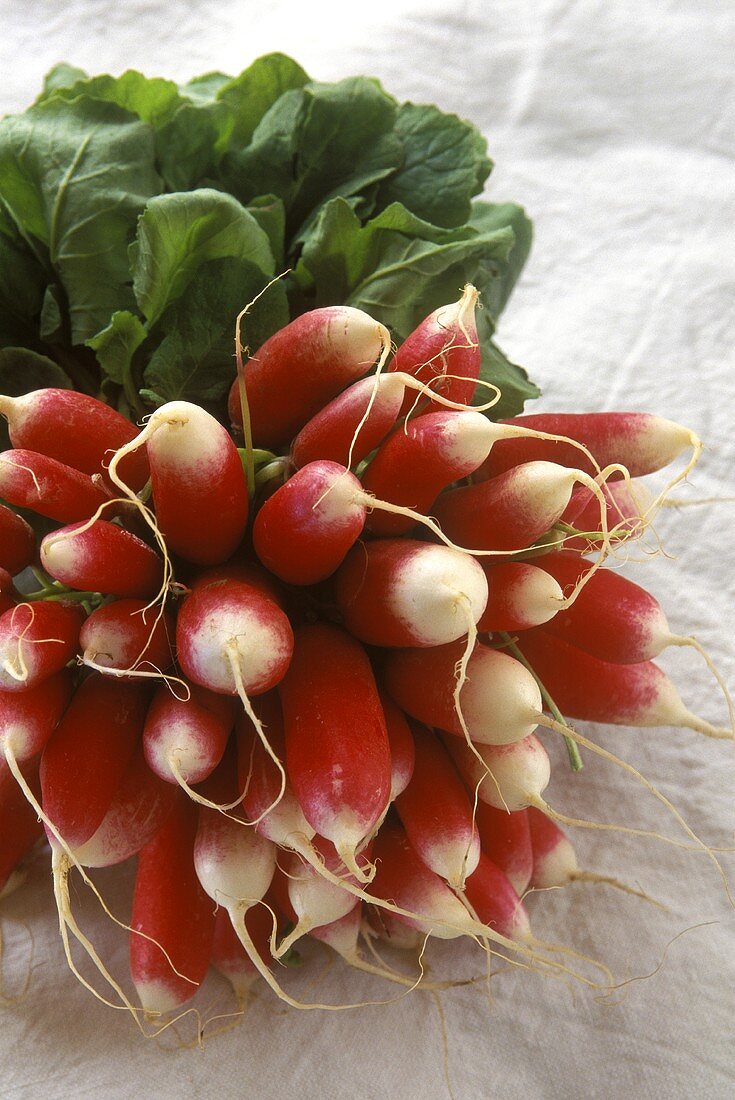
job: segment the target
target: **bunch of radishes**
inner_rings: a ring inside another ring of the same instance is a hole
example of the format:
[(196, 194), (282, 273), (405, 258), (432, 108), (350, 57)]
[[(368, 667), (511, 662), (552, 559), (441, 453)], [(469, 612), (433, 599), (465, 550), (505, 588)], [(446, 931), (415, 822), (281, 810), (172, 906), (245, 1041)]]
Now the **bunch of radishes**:
[[(418, 948), (426, 936), (472, 936), (488, 947), (566, 970), (557, 957), (535, 945), (521, 898), (528, 888), (563, 884), (577, 875), (573, 851), (542, 798), (551, 770), (538, 725), (579, 740), (561, 716), (632, 725), (684, 725), (715, 736), (720, 732), (687, 712), (672, 683), (650, 660), (676, 638), (653, 597), (601, 563), (619, 544), (643, 532), (654, 505), (631, 480), (664, 467), (697, 438), (678, 425), (648, 414), (536, 415), (497, 424), (470, 406), (481, 372), (472, 287), (457, 302), (432, 313), (391, 357), (388, 331), (360, 310), (334, 306), (305, 314), (277, 333), (240, 369), (229, 399), (234, 437), (208, 411), (184, 401), (155, 410), (141, 431), (100, 400), (51, 388), (0, 401), (14, 447), (0, 456), (0, 498), (58, 524), (39, 544), (26, 520), (0, 504), (0, 888), (11, 889), (21, 862), (46, 829), (67, 956), (69, 931), (82, 943), (124, 1003), (137, 1011), (73, 918), (67, 884), (70, 870), (107, 866), (138, 856), (130, 937), (131, 973), (145, 1013), (169, 1013), (189, 1000), (214, 964), (242, 995), (258, 971), (287, 1002), (272, 965), (305, 933), (326, 942), (350, 963), (408, 986), (419, 980), (365, 959), (359, 938)], [(29, 566), (41, 587), (20, 595), (11, 579)]]

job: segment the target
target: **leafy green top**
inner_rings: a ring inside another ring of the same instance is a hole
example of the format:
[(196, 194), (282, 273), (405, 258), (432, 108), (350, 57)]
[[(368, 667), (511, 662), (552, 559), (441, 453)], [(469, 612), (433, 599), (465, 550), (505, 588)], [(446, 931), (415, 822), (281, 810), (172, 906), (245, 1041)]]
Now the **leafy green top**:
[(329, 84), (315, 82), (289, 57), (273, 54), (260, 58), (236, 78), (212, 72), (183, 85), (133, 72), (92, 77), (63, 63), (51, 71), (35, 104), (22, 114), (0, 120), (0, 391), (18, 393), (44, 384), (69, 385), (102, 395), (134, 416), (167, 399), (186, 398), (219, 410), (233, 376), (234, 315), (279, 275), (247, 316), (247, 342), (253, 349), (296, 314), (322, 304), (346, 303), (361, 307), (389, 327), (398, 343), (433, 309), (456, 298), (465, 281), (480, 289), (484, 376), (502, 386), (503, 397), (493, 416), (513, 415), (538, 392), (521, 368), (510, 363), (490, 337), (530, 249), (531, 225), (520, 206), (474, 201), (491, 170), (484, 139), (472, 125), (435, 107), (398, 103), (374, 80), (360, 77)]

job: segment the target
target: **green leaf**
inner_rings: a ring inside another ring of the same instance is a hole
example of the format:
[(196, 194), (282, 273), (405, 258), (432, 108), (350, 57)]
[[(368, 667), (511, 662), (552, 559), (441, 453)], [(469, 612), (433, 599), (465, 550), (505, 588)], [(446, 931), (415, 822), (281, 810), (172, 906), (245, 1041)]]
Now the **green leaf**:
[[(240, 258), (224, 258), (207, 262), (200, 267), (182, 295), (165, 313), (156, 329), (156, 335), (165, 334), (145, 370), (145, 386), (167, 401), (177, 399), (206, 402), (216, 401), (227, 393), (235, 375), (234, 356), (235, 320), (241, 309), (263, 289), (267, 281), (261, 269), (251, 262)], [(246, 320), (242, 336), (254, 348), (289, 321), (285, 291), (280, 283), (276, 283), (256, 302)]]
[(216, 98), (230, 108), (234, 119), (234, 125), (230, 141), (234, 148), (242, 148), (250, 142), (257, 127), (264, 115), (285, 92), (303, 87), (309, 80), (308, 74), (292, 59), (281, 53), (273, 53), (259, 58), (238, 76), (231, 79), (217, 87)]
[[(540, 396), (541, 391), (529, 378), (524, 368), (511, 362), (491, 338), (487, 330), (487, 322), (483, 318), (483, 311), (478, 311), (477, 318), (479, 335), (482, 351), (480, 378), (495, 385), (502, 391), (500, 401), (486, 414), (493, 420), (503, 419), (521, 414), (526, 401)], [(478, 389), (474, 403), (481, 404), (490, 399), (490, 392)]]
[(500, 228), (510, 226), (515, 238), (513, 247), (505, 261), (494, 260), (481, 287), (483, 306), (496, 323), (504, 308), (529, 254), (532, 241), (532, 224), (522, 207), (512, 203), (496, 204), (476, 202), (473, 206), (469, 224), (481, 232), (492, 232)]
[(396, 120), (395, 131), (403, 147), (403, 161), (398, 171), (379, 186), (377, 202), (380, 208), (398, 201), (424, 219), (441, 226), (460, 226), (470, 215), (470, 198), (480, 191), (492, 167), (485, 140), (475, 127), (453, 115), (444, 113), (434, 106), (423, 106), (406, 103), (399, 108)]
[(193, 78), (185, 84), (180, 86), (180, 91), (183, 96), (196, 102), (210, 103), (215, 99), (220, 88), (229, 83), (233, 78), (226, 74), (216, 71), (212, 71)]
[(485, 234), (467, 226), (452, 230), (438, 228), (417, 218), (398, 204), (394, 204), (363, 226), (344, 200), (336, 199), (326, 205), (313, 232), (305, 243), (301, 259), (295, 273), (296, 281), (307, 288), (312, 282), (315, 288), (314, 306), (344, 301), (363, 309), (392, 329), (397, 338), (403, 339), (431, 310), (457, 298), (463, 284), (473, 281), (488, 257), (506, 258), (513, 244), (513, 231), (505, 227)]
[(23, 347), (7, 347), (0, 350), (0, 394), (12, 396), (18, 396), (42, 388), (51, 387), (69, 389), (73, 388), (71, 381), (64, 371), (52, 359)]
[(209, 176), (214, 174), (219, 148), (231, 120), (224, 106), (215, 102), (206, 105), (182, 104), (171, 118), (156, 133), (156, 144), (160, 172), (167, 188), (173, 191), (181, 191), (193, 189)]
[(138, 317), (128, 311), (118, 311), (113, 314), (109, 325), (86, 342), (87, 346), (93, 350), (103, 372), (113, 381), (119, 384), (124, 384), (125, 378), (130, 372), (133, 356), (147, 337), (147, 331)]
[(140, 308), (150, 325), (155, 323), (169, 304), (181, 296), (201, 265), (209, 260), (230, 257), (247, 260), (267, 276), (274, 275), (274, 262), (267, 234), (248, 211), (230, 196), (212, 189), (201, 189), (196, 191), (159, 196), (151, 200), (139, 222), (137, 238), (130, 251), (135, 296)]
[(65, 305), (61, 299), (59, 289), (55, 286), (51, 285), (46, 288), (39, 323), (39, 334), (42, 340), (48, 343), (56, 343), (63, 342)]
[(284, 253), (285, 249), (285, 211), (282, 200), (272, 195), (265, 195), (254, 198), (250, 203), (247, 208), (257, 222), (267, 235), (275, 261), (276, 269), (282, 269), (285, 265)]
[(82, 69), (63, 62), (54, 66), (44, 77), (43, 90), (37, 102), (58, 90), (70, 87), (79, 81), (87, 79), (89, 75)]
[(265, 115), (254, 132), (251, 144), (239, 154), (234, 154), (223, 161), (223, 182), (245, 203), (257, 195), (270, 192), (282, 198), (286, 207), (290, 233), (295, 233), (317, 207), (333, 196), (348, 197), (359, 193), (396, 170), (403, 156), (400, 140), (392, 133), (396, 112), (395, 101), (382, 90), (377, 82), (364, 78), (350, 78), (335, 84), (308, 84), (303, 89), (286, 92)]
[[(113, 103), (157, 128), (169, 121), (182, 102), (177, 85), (170, 81), (160, 78), (148, 78), (138, 71), (128, 70), (118, 77), (107, 75), (89, 77), (80, 70), (62, 67), (62, 71), (52, 70), (55, 76), (51, 86), (45, 86), (44, 92), (36, 103), (40, 103), (52, 98), (62, 98), (69, 101), (82, 97), (108, 103)], [(68, 80), (74, 71), (82, 74), (73, 81)]]
[(38, 334), (38, 322), (42, 307), (47, 280), (46, 273), (21, 239), (0, 234), (0, 346), (35, 344)]
[(132, 305), (127, 250), (138, 216), (148, 198), (160, 189), (160, 180), (154, 169), (154, 153), (151, 129), (115, 105), (84, 99), (68, 102), (61, 98), (52, 98), (21, 115), (4, 119), (0, 125), (0, 194), (29, 247), (42, 251), (64, 289), (68, 305), (72, 344), (82, 343), (105, 326), (114, 310)]

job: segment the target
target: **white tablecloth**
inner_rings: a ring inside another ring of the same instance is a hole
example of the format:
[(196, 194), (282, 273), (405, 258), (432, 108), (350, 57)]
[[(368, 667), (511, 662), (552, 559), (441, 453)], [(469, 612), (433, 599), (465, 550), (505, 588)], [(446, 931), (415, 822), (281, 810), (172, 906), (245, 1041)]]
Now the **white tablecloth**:
[[(530, 263), (500, 327), (501, 344), (545, 389), (544, 409), (648, 409), (690, 424), (707, 442), (707, 450), (684, 495), (700, 498), (733, 494), (733, 183), (735, 11), (721, 0), (530, 0), (471, 0), (451, 5), (431, 0), (376, 0), (361, 6), (319, 0), (257, 4), (240, 0), (66, 0), (2, 0), (0, 110), (20, 110), (34, 97), (45, 70), (61, 58), (95, 72), (137, 67), (148, 73), (182, 78), (215, 68), (236, 73), (260, 53), (280, 48), (325, 81), (357, 73), (375, 74), (399, 98), (434, 103), (472, 119), (487, 135), (496, 164), (487, 197), (522, 201), (536, 221), (536, 239)], [(330, 1014), (287, 1010), (263, 989), (240, 1026), (191, 1050), (192, 1021), (156, 1041), (142, 1040), (127, 1016), (100, 1006), (67, 972), (54, 925), (54, 906), (43, 866), (1, 908), (4, 995), (19, 999), (3, 1012), (0, 1035), (0, 1096), (17, 1100), (139, 1096), (318, 1100), (445, 1097), (560, 1100), (725, 1098), (735, 1094), (732, 1003), (735, 984), (735, 917), (708, 856), (618, 834), (575, 831), (581, 865), (637, 883), (668, 905), (667, 914), (605, 887), (580, 885), (531, 900), (536, 935), (603, 957), (623, 977), (653, 976), (624, 986), (614, 1004), (600, 1004), (594, 992), (518, 970), (494, 979), (492, 1005), (479, 985), (442, 994), (446, 1049), (437, 1005), (429, 995), (414, 994), (391, 1005)], [(732, 684), (735, 553), (735, 506), (726, 502), (664, 512), (657, 525), (668, 551), (631, 571), (665, 602), (674, 631), (698, 635)], [(659, 784), (697, 832), (716, 845), (733, 843), (733, 746), (679, 730), (587, 729), (590, 733)], [(548, 801), (581, 817), (600, 818), (683, 836), (661, 805), (624, 773), (590, 757), (581, 776), (572, 777), (558, 751)], [(293, 994), (334, 1002), (389, 997), (394, 990), (333, 964), (316, 949), (302, 973), (284, 976)], [(721, 724), (725, 703), (700, 658), (682, 648), (662, 658), (692, 709)], [(125, 981), (125, 936), (112, 931), (80, 887), (74, 903)], [(468, 977), (483, 972), (478, 949), (453, 943), (428, 952), (435, 973)], [(224, 982), (213, 976), (196, 1005), (204, 1012), (232, 1010)], [(103, 872), (97, 878), (113, 908), (124, 916), (128, 897), (119, 873)]]

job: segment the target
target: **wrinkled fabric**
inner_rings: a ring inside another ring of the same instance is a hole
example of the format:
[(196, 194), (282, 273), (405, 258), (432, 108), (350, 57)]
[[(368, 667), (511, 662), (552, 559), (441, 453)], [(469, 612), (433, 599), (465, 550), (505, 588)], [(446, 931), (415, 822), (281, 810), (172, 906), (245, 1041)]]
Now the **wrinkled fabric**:
[[(733, 354), (733, 166), (735, 10), (720, 0), (549, 0), (520, 5), (512, 0), (468, 0), (450, 5), (433, 0), (375, 0), (363, 8), (331, 2), (252, 4), (232, 0), (19, 2), (3, 0), (0, 45), (0, 110), (20, 110), (35, 97), (45, 70), (62, 59), (96, 72), (132, 68), (181, 79), (211, 69), (237, 72), (261, 53), (280, 48), (325, 81), (359, 73), (375, 74), (398, 98), (433, 103), (473, 120), (486, 135), (496, 167), (486, 197), (523, 202), (536, 223), (531, 259), (500, 326), (499, 341), (512, 359), (525, 365), (545, 392), (539, 410), (649, 409), (690, 425), (708, 443), (700, 465), (675, 498), (733, 496)], [(420, 992), (385, 1005), (332, 1013), (288, 1010), (262, 986), (242, 1021), (222, 1020), (208, 1028), (203, 1049), (195, 1049), (196, 1021), (191, 1015), (156, 1040), (144, 1040), (126, 1015), (101, 1006), (67, 971), (57, 930), (47, 861), (38, 860), (25, 887), (0, 904), (3, 995), (10, 1000), (0, 1030), (0, 1095), (11, 1100), (154, 1097), (362, 1100), (374, 1098), (500, 1100), (681, 1100), (730, 1098), (734, 1089), (735, 920), (715, 864), (707, 854), (620, 833), (576, 829), (580, 865), (640, 887), (669, 907), (667, 912), (604, 886), (582, 884), (529, 899), (535, 934), (608, 962), (619, 981), (634, 979), (608, 998), (572, 980), (505, 966), (487, 991), (482, 981), (443, 993), (440, 1003)], [(667, 554), (631, 554), (630, 575), (651, 589), (667, 607), (673, 633), (697, 636), (733, 683), (735, 512), (731, 502), (665, 510), (656, 524)], [(733, 747), (684, 730), (584, 727), (585, 733), (638, 768), (669, 797), (697, 835), (720, 847), (733, 843)], [(545, 736), (555, 764), (548, 802), (574, 817), (620, 823), (692, 842), (662, 804), (633, 777), (585, 752), (585, 770), (574, 777), (552, 735)], [(301, 1000), (338, 1003), (400, 998), (401, 989), (347, 970), (313, 945), (300, 972), (278, 967), (278, 978)], [(680, 647), (661, 658), (690, 709), (721, 725), (727, 716), (723, 697), (699, 655)], [(75, 912), (129, 992), (125, 938), (78, 882), (72, 893)], [(454, 942), (428, 948), (431, 974), (458, 979), (483, 977), (484, 957), (477, 946)], [(123, 921), (129, 912), (131, 869), (94, 875), (111, 909)], [(214, 975), (194, 1003), (203, 1016), (235, 1011), (224, 981)], [(75, 957), (100, 992), (115, 999), (76, 948)], [(570, 954), (557, 959), (572, 970), (584, 965)], [(410, 962), (393, 953), (390, 963), (410, 972)], [(735, 860), (719, 857), (735, 882)]]

